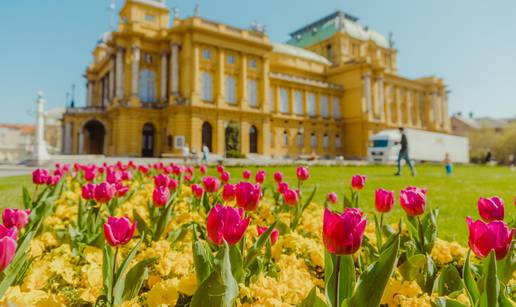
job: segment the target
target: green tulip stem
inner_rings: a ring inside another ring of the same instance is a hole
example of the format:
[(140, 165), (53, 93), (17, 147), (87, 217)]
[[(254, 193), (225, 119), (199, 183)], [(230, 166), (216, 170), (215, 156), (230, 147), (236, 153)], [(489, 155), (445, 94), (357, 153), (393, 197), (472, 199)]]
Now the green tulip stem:
[(111, 283), (112, 289), (111, 293), (112, 295), (111, 302), (114, 303), (114, 294), (115, 286), (117, 278), (116, 279), (117, 265), (117, 258), (119, 249), (118, 246), (117, 246), (115, 250), (113, 266), (112, 279), (112, 285)]
[(36, 198), (38, 190), (39, 185), (36, 185), (34, 191), (33, 190), (32, 204), (30, 205), (33, 205), (36, 200)]
[(335, 277), (334, 298), (333, 307), (339, 307), (340, 305), (339, 290), (340, 284), (339, 286), (340, 280), (340, 266), (341, 256), (337, 254), (336, 255), (336, 261), (334, 271), (335, 269), (334, 275), (336, 278)]
[(420, 235), (421, 252), (424, 253), (425, 253), (425, 242), (423, 226), (421, 221), (420, 216), (417, 216), (418, 223), (419, 237)]

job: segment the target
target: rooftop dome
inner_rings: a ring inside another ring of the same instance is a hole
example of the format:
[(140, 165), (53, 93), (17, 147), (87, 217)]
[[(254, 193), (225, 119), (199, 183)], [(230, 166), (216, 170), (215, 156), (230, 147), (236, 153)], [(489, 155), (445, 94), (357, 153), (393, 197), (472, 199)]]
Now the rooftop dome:
[(330, 61), (324, 57), (311, 51), (297, 47), (288, 44), (276, 43), (272, 43), (273, 47), (273, 52), (283, 54), (289, 55), (302, 58), (308, 60), (316, 62), (327, 65), (331, 65)]

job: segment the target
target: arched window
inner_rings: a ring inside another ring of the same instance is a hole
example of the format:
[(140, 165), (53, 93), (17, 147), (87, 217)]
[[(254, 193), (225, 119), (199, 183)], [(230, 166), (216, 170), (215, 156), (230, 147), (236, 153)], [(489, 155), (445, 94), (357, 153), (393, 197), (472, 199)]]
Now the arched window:
[(150, 157), (154, 156), (154, 141), (155, 137), (154, 136), (155, 132), (154, 127), (151, 123), (145, 123), (142, 129), (142, 156), (145, 157)]
[(156, 79), (155, 74), (152, 70), (146, 69), (140, 70), (140, 100), (143, 102), (155, 102), (156, 98)]
[(303, 147), (303, 134), (300, 130), (297, 135), (297, 144), (299, 147)]
[(311, 145), (312, 148), (316, 148), (317, 146), (317, 137), (315, 133), (311, 133), (311, 137), (310, 141)]
[(258, 133), (257, 129), (253, 124), (250, 128), (249, 135), (249, 139), (250, 145), (249, 149), (250, 153), (258, 153)]
[(208, 147), (209, 151), (212, 152), (212, 127), (210, 123), (208, 122), (204, 122), (202, 126), (202, 145)]

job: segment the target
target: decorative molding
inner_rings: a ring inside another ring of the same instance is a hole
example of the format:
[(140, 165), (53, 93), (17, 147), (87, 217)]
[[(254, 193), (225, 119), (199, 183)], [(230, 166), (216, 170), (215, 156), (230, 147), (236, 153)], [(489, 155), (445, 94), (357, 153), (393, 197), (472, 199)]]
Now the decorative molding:
[(274, 79), (286, 81), (295, 83), (305, 85), (316, 87), (341, 91), (345, 89), (340, 85), (326, 82), (318, 80), (300, 77), (292, 75), (284, 74), (283, 73), (270, 72), (269, 77)]

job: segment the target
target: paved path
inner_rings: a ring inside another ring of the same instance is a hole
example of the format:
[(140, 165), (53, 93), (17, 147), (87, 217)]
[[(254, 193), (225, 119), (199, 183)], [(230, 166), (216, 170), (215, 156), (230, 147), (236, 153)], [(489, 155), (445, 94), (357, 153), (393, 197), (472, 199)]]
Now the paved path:
[(0, 165), (0, 177), (6, 177), (22, 175), (31, 174), (34, 168), (21, 165)]

